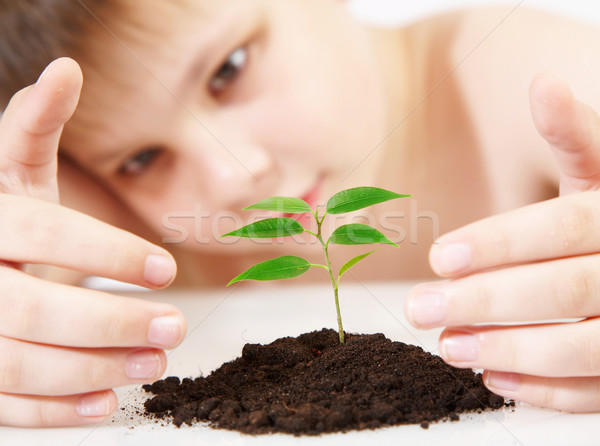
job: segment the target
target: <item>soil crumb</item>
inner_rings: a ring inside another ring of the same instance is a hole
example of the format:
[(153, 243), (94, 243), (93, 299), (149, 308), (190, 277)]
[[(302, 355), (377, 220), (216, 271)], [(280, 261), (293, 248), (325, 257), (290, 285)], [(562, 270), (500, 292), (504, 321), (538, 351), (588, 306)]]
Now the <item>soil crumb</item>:
[(292, 337), (280, 338), (268, 345), (246, 344), (240, 357), (223, 365), (208, 376), (193, 379), (170, 377), (142, 387), (155, 395), (144, 403), (146, 415), (171, 420), (178, 427), (185, 423), (206, 422), (214, 428), (232, 429), (251, 434), (279, 432), (306, 435), (415, 423), (426, 429), (430, 422), (441, 420), (457, 421), (460, 413), (495, 409), (514, 404), (484, 388), (481, 376), (468, 369), (458, 369), (445, 364), (439, 357), (426, 352), (419, 347), (389, 340), (382, 334), (361, 335), (348, 333), (344, 346), (340, 344), (336, 330), (325, 329)]

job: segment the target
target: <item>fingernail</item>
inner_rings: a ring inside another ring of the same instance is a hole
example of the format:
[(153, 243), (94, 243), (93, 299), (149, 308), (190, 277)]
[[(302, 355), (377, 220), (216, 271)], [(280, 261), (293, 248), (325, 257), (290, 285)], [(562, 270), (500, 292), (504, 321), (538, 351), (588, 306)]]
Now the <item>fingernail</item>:
[(180, 340), (182, 325), (180, 319), (174, 316), (163, 316), (152, 319), (149, 326), (147, 337), (149, 343), (167, 347), (175, 345)]
[(162, 255), (150, 254), (146, 258), (143, 276), (144, 280), (156, 286), (164, 286), (171, 282), (175, 274), (175, 270), (173, 260)]
[(446, 318), (449, 312), (448, 299), (443, 294), (437, 293), (425, 293), (413, 297), (409, 302), (408, 307), (411, 319), (418, 325), (427, 326), (441, 324)]
[(80, 417), (92, 417), (107, 416), (110, 412), (110, 405), (105, 391), (100, 393), (93, 393), (84, 395), (80, 397), (76, 406), (76, 411)]
[(472, 262), (472, 252), (470, 246), (464, 243), (451, 243), (446, 245), (441, 245), (438, 249), (435, 262), (439, 273), (444, 274), (451, 274), (460, 272), (470, 267)]
[(492, 387), (496, 389), (510, 391), (514, 391), (518, 388), (520, 381), (519, 375), (514, 373), (502, 372), (488, 372), (485, 381), (485, 385), (488, 387)]
[(154, 378), (158, 373), (160, 366), (160, 360), (159, 356), (156, 352), (147, 350), (132, 352), (127, 358), (126, 363), (126, 375), (131, 379), (143, 379)]
[(441, 350), (446, 360), (454, 362), (468, 362), (476, 360), (479, 356), (480, 348), (478, 340), (474, 335), (466, 333), (457, 333), (455, 334), (447, 334), (442, 340)]

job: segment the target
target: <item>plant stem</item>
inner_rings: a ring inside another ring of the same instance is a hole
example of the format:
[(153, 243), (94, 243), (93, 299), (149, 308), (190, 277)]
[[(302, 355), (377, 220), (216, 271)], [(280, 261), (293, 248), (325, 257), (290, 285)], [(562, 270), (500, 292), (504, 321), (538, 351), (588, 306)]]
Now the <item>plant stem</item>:
[(317, 232), (316, 237), (319, 241), (324, 251), (326, 262), (326, 269), (329, 274), (331, 282), (334, 292), (335, 303), (337, 315), (339, 338), (341, 344), (344, 344), (345, 341), (339, 302), (338, 291), (338, 282), (334, 277), (328, 252), (328, 243), (325, 243), (322, 237), (321, 231), (321, 227), (325, 216), (319, 221), (317, 212), (315, 214), (315, 218), (317, 222), (318, 231)]

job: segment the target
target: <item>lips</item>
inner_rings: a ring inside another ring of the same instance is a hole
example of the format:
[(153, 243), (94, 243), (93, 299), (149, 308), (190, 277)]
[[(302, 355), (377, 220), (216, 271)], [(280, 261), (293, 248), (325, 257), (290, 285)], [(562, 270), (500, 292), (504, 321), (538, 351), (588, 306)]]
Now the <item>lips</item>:
[[(318, 178), (314, 186), (303, 195), (298, 198), (300, 198), (309, 204), (310, 207), (314, 210), (319, 203), (318, 201), (320, 196), (322, 179)], [(299, 220), (304, 216), (310, 216), (310, 214), (284, 214), (285, 217), (289, 217), (294, 218)]]
[(305, 201), (314, 209), (318, 203), (319, 195), (320, 197), (321, 183), (321, 179), (319, 178), (313, 187), (304, 195), (299, 197)]

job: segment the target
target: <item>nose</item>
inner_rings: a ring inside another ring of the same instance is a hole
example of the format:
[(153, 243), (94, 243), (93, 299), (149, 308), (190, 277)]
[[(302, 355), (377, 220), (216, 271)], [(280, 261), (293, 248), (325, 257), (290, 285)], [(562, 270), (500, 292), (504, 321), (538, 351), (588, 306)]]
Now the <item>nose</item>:
[(268, 189), (269, 178), (274, 174), (272, 159), (267, 151), (261, 147), (254, 144), (240, 142), (236, 142), (226, 146), (221, 144), (221, 147), (208, 149), (201, 157), (204, 164), (205, 179), (204, 184), (205, 189), (211, 198), (227, 206), (239, 203), (244, 204), (255, 195), (257, 190)]
[(203, 132), (199, 136), (197, 128), (196, 135), (188, 140), (187, 149), (189, 160), (196, 170), (202, 195), (206, 199), (224, 208), (238, 208), (246, 205), (257, 196), (268, 192), (274, 184), (274, 180), (277, 175), (274, 162), (268, 150), (253, 142), (248, 138), (242, 138), (238, 135), (234, 138), (221, 138), (215, 133)]

